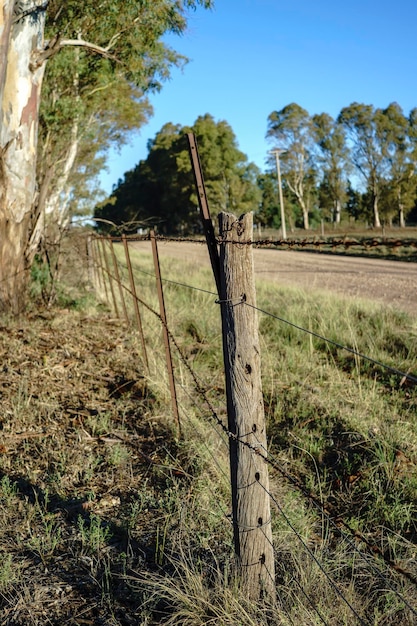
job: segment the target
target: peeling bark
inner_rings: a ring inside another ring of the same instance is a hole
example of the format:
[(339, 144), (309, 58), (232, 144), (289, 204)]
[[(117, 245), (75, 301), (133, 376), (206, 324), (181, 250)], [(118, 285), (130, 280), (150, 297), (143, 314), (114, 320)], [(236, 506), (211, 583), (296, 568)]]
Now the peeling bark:
[[(2, 57), (3, 66), (0, 72), (0, 80), (4, 73), (0, 117), (0, 297), (0, 311), (8, 311), (18, 315), (24, 307), (29, 275), (29, 265), (27, 255), (27, 250), (31, 232), (32, 213), (36, 195), (36, 165), (39, 101), (45, 65), (35, 67), (31, 64), (36, 51), (42, 48), (45, 19), (45, 7), (39, 7), (29, 12), (33, 6), (33, 2), (20, 2), (19, 8), (28, 14), (19, 19), (13, 19), (13, 8), (10, 2), (2, 2), (0, 6), (3, 19), (3, 31), (0, 35), (4, 53)], [(9, 32), (6, 48), (5, 32)]]

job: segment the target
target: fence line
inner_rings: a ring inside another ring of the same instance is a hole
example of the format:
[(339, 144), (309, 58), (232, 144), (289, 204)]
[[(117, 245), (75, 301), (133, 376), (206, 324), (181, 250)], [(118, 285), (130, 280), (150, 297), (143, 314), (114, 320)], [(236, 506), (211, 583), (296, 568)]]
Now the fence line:
[[(417, 248), (417, 240), (409, 238), (377, 237), (331, 237), (319, 238), (313, 235), (312, 237), (301, 239), (255, 239), (244, 244), (260, 248), (270, 248), (274, 247), (291, 249), (296, 248), (304, 249), (308, 247), (319, 248), (325, 247), (350, 249), (355, 247), (362, 248), (367, 250), (380, 247), (390, 248), (395, 250), (401, 247)], [(157, 234), (156, 237), (159, 242), (176, 242), (181, 243), (186, 242), (201, 245), (206, 245), (206, 240), (178, 236), (176, 237)], [(150, 240), (150, 234), (143, 235), (125, 235), (130, 242), (141, 242)], [(111, 235), (113, 242), (122, 241), (122, 236), (117, 236)], [(221, 237), (216, 237), (217, 244), (223, 243)]]
[[(417, 377), (409, 373), (393, 367), (386, 364), (338, 342), (313, 331), (305, 328), (261, 308), (253, 305), (245, 301), (241, 301), (247, 306), (253, 308), (267, 316), (271, 317), (300, 331), (310, 335), (338, 348), (348, 352), (353, 355), (363, 359), (392, 373), (417, 384)], [(161, 277), (162, 282), (181, 286), (196, 291), (200, 291), (216, 297), (217, 293), (211, 291), (202, 289), (194, 286)], [(155, 277), (155, 274), (150, 273), (135, 267), (136, 270), (146, 275)], [(220, 304), (219, 299), (216, 303)], [(112, 277), (116, 280), (115, 276)]]
[[(178, 353), (181, 361), (186, 367), (194, 381), (196, 391), (204, 400), (210, 411), (210, 418), (214, 420), (228, 438), (233, 437), (233, 433), (230, 433), (217, 414), (207, 397), (207, 390), (204, 390), (201, 383), (198, 379), (197, 376), (189, 364), (187, 359), (180, 349), (178, 344), (175, 339), (170, 330), (168, 329), (169, 334)], [(261, 312), (293, 326), (302, 331), (313, 335), (332, 344), (336, 345), (340, 348), (345, 349), (356, 355), (366, 359), (399, 375), (405, 376), (414, 382), (417, 382), (416, 378), (389, 366), (386, 366), (382, 363), (344, 346), (306, 329), (295, 325), (264, 310), (258, 309)], [(319, 506), (321, 513), (325, 513), (326, 518), (343, 537), (342, 532), (335, 522), (330, 518), (323, 507), (312, 494), (307, 494), (303, 488), (301, 491), (305, 497), (308, 497), (310, 501), (314, 502), (315, 506)], [(163, 323), (160, 315), (135, 294), (124, 285), (121, 286), (127, 291), (158, 318)], [(255, 449), (256, 453), (261, 457), (263, 461), (268, 463), (283, 475), (287, 474), (272, 459), (261, 454)], [(399, 592), (392, 588), (388, 580), (383, 576), (384, 582), (401, 598), (404, 603), (413, 614), (417, 616), (417, 613)], [(407, 576), (411, 582), (417, 583), (414, 578), (395, 564), (385, 560), (387, 564), (398, 572)], [(183, 283), (179, 283), (165, 279), (161, 280), (173, 283), (179, 286), (184, 287), (198, 291), (205, 291)], [(363, 552), (359, 551), (353, 542), (350, 542), (351, 546), (368, 562), (367, 557)], [(291, 484), (299, 489), (301, 486), (296, 484), (296, 480), (290, 477)], [(241, 445), (251, 445), (239, 438), (238, 443)], [(374, 555), (375, 547), (368, 543), (368, 547), (373, 551), (370, 553)], [(359, 619), (361, 624), (365, 623), (356, 613), (353, 608), (354, 615)], [(276, 500), (272, 494), (268, 492), (270, 498), (277, 504)], [(115, 279), (115, 276), (111, 276), (111, 271), (106, 271), (109, 277)], [(357, 531), (354, 531), (353, 537), (358, 537)], [(323, 623), (326, 623), (324, 619), (318, 614)], [(338, 519), (338, 523), (343, 523), (343, 520)], [(350, 532), (353, 530), (346, 525)], [(244, 303), (250, 306), (254, 306), (249, 303)], [(214, 296), (213, 292), (207, 292)], [(382, 553), (378, 554), (384, 558)], [(378, 570), (378, 575), (382, 575)], [(361, 536), (361, 540), (365, 539)], [(317, 564), (321, 567), (320, 563)], [(288, 525), (291, 527), (291, 523)], [(340, 590), (336, 590), (340, 593)], [(167, 327), (169, 326), (165, 323)]]

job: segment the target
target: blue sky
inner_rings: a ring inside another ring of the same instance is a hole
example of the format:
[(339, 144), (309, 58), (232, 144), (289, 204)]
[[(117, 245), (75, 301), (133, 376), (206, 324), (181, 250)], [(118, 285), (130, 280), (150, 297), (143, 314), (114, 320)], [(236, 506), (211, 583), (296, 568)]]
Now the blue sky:
[(102, 186), (108, 193), (122, 175), (147, 156), (147, 142), (168, 122), (190, 126), (200, 114), (210, 113), (217, 120), (226, 120), (234, 130), (240, 149), (263, 170), (268, 150), (272, 147), (265, 139), (268, 115), (294, 101), (312, 114), (326, 112), (335, 117), (343, 107), (355, 101), (382, 107), (396, 100), (406, 114), (417, 105), (417, 0), (352, 0), (345, 2), (322, 0), (215, 0), (215, 7), (211, 12), (200, 8), (190, 14), (188, 31), (181, 37), (171, 37), (167, 40), (171, 46), (191, 59), (183, 70), (174, 70), (170, 81), (165, 83), (161, 92), (151, 97), (154, 113), (152, 118), (120, 153), (112, 152), (108, 161), (109, 171), (102, 176)]

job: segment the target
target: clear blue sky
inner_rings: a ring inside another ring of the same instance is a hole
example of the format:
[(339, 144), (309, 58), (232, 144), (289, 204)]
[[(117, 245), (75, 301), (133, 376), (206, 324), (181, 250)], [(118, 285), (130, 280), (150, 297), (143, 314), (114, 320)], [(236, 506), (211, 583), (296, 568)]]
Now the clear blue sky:
[(111, 153), (109, 161), (109, 172), (102, 175), (102, 186), (108, 192), (122, 175), (147, 156), (146, 143), (168, 122), (190, 126), (200, 114), (210, 113), (217, 120), (226, 120), (233, 129), (241, 150), (263, 170), (269, 146), (265, 139), (268, 115), (294, 101), (312, 114), (326, 112), (335, 117), (343, 107), (355, 101), (382, 107), (397, 101), (406, 114), (417, 105), (417, 0), (351, 0), (345, 3), (334, 0), (215, 0), (215, 7), (211, 12), (199, 8), (190, 15), (188, 31), (181, 37), (171, 37), (167, 40), (171, 46), (191, 59), (182, 71), (173, 70), (171, 81), (165, 83), (161, 92), (151, 98), (154, 116), (119, 154)]

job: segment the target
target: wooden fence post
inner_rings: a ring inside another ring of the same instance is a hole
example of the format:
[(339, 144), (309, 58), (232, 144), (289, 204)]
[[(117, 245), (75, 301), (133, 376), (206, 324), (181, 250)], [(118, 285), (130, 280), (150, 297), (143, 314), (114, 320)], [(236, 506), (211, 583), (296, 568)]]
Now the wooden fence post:
[(250, 598), (256, 600), (266, 595), (273, 598), (275, 594), (274, 567), (270, 505), (268, 465), (260, 456), (267, 457), (266, 433), (260, 367), (260, 350), (257, 311), (249, 305), (256, 306), (256, 298), (252, 249), (253, 217), (251, 212), (239, 218), (231, 214), (221, 212), (219, 216), (220, 238), (220, 274), (222, 322), (228, 417), (228, 426), (230, 433), (230, 457), (234, 540), (238, 574), (243, 591)]

